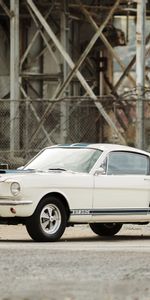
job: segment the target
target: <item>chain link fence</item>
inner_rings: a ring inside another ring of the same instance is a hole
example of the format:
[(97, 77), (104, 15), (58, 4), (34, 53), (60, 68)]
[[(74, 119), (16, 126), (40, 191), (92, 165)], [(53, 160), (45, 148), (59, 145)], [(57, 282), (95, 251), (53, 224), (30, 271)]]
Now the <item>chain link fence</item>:
[(86, 99), (82, 100), (76, 99), (72, 100), (70, 99), (58, 101), (50, 100), (28, 100), (12, 101), (6, 99), (0, 101), (0, 146), (0, 162), (6, 162), (15, 167), (23, 164), (32, 157), (44, 147), (55, 144), (66, 143), (72, 143), (86, 141), (88, 142), (99, 141), (96, 139), (97, 131), (98, 112), (91, 100)]
[[(44, 147), (56, 144), (61, 144), (84, 142), (92, 143), (101, 142), (111, 142), (116, 143), (118, 142), (118, 138), (111, 128), (107, 124), (91, 99), (85, 97), (83, 98), (77, 98), (72, 98), (62, 99), (57, 101), (53, 100), (44, 100), (38, 99), (34, 100), (24, 99), (19, 101), (15, 101), (4, 99), (0, 100), (0, 163), (8, 163), (10, 168), (18, 167), (22, 165), (39, 152)], [(117, 101), (109, 97), (105, 97), (97, 100), (103, 104), (103, 106), (125, 138), (129, 144), (134, 144), (135, 139), (136, 117), (136, 103), (133, 99)], [(147, 100), (145, 105), (146, 127), (147, 145), (150, 145), (150, 101)]]

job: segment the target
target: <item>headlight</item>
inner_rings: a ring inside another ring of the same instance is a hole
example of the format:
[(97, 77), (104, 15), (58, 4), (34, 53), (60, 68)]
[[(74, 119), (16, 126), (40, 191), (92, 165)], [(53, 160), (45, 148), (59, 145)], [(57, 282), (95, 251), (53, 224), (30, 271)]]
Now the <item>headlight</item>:
[(19, 194), (20, 190), (20, 184), (17, 182), (13, 182), (10, 187), (11, 193), (15, 196), (17, 196)]

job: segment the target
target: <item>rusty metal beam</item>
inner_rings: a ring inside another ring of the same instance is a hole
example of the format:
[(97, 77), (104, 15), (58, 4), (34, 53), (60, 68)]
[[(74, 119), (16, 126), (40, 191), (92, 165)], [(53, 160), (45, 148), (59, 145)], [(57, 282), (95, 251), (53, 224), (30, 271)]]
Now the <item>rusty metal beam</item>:
[[(127, 66), (123, 73), (118, 80), (113, 88), (112, 93), (115, 93), (121, 84), (125, 76), (127, 76), (127, 75), (135, 63), (136, 61), (136, 55), (134, 55), (134, 56)], [(146, 38), (146, 43), (147, 45), (150, 40), (150, 34), (148, 34)], [(147, 55), (149, 51), (149, 47), (147, 50), (146, 48), (146, 55)]]
[[(115, 51), (102, 32), (101, 32), (99, 36), (100, 38), (103, 42), (107, 48), (108, 50), (115, 59), (120, 66), (123, 71), (125, 71), (126, 66), (123, 63)], [(76, 0), (76, 2), (80, 5), (80, 9), (87, 19), (94, 29), (96, 32), (98, 29), (98, 27), (96, 23), (91, 16), (87, 10), (82, 4), (80, 0)], [(128, 75), (129, 71), (126, 75), (130, 80), (135, 88), (136, 85), (136, 82), (134, 78), (129, 73)]]
[(96, 32), (93, 36), (91, 40), (82, 54), (77, 62), (74, 66), (72, 70), (67, 79), (69, 82), (72, 79), (75, 73), (79, 68), (89, 53), (96, 41), (99, 37), (103, 30), (106, 26), (112, 16), (113, 15), (116, 8), (119, 4), (120, 0), (119, 0), (117, 4), (117, 0), (115, 4), (109, 13), (105, 20), (101, 25), (99, 28), (98, 26)]
[(32, 39), (24, 53), (21, 59), (20, 60), (20, 71), (22, 68), (22, 66), (30, 51), (35, 41), (39, 34), (39, 31), (38, 31), (33, 35)]
[(117, 82), (113, 88), (112, 92), (114, 95), (121, 84), (125, 77), (126, 76), (128, 76), (128, 74), (130, 71), (133, 65), (135, 64), (136, 60), (136, 55), (135, 55), (130, 62), (122, 74)]
[[(34, 116), (37, 121), (38, 124), (40, 122), (40, 118), (37, 113), (36, 110), (31, 102), (32, 100), (27, 94), (24, 89), (22, 85), (20, 85), (20, 89), (23, 95), (27, 100), (28, 102), (29, 100), (29, 105), (32, 112)], [(50, 144), (53, 144), (50, 138), (48, 133), (44, 127), (42, 124), (41, 129), (43, 132), (47, 140)]]
[[(29, 44), (20, 61), (20, 71), (22, 68), (22, 66), (30, 51), (35, 41), (39, 34), (41, 35), (46, 46), (46, 47), (49, 51), (53, 58), (55, 62), (55, 63), (59, 65), (58, 60), (53, 51), (52, 50), (52, 49), (48, 41), (47, 40), (47, 39), (41, 29), (42, 29), (42, 26), (39, 26), (39, 25), (31, 9), (30, 8), (29, 6), (28, 8), (32, 17), (37, 28), (37, 30), (33, 36)], [(43, 17), (46, 19), (48, 18), (51, 12), (54, 7), (54, 2), (52, 5), (45, 16)], [(37, 57), (38, 60), (39, 56), (39, 54)], [(30, 61), (30, 65), (31, 67), (31, 63)], [(35, 59), (36, 61), (36, 58)]]
[[(60, 124), (57, 124), (54, 129), (52, 129), (49, 133), (49, 137), (51, 137), (54, 132), (59, 128)], [(76, 108), (75, 104), (70, 110), (68, 115), (66, 116), (68, 117), (67, 121), (69, 121), (69, 118), (72, 113), (73, 113)], [(46, 140), (47, 139), (43, 139), (40, 144), (40, 148), (41, 147), (45, 144)], [(95, 87), (95, 82), (91, 88), (92, 88), (92, 91)], [(87, 93), (85, 93), (83, 97), (86, 97), (87, 95)], [(85, 100), (81, 99), (80, 102), (81, 103)], [(55, 103), (58, 101), (57, 99)]]
[[(74, 73), (73, 71), (69, 79), (71, 80), (75, 73), (83, 87), (88, 93), (91, 98), (95, 101), (98, 99), (82, 75), (78, 70), (79, 67), (83, 61), (98, 38), (100, 33), (106, 25), (109, 20), (112, 16), (115, 10), (118, 6), (121, 0), (117, 0), (111, 10), (108, 16), (97, 32), (96, 32), (91, 41), (85, 50), (83, 54), (76, 65), (73, 62), (69, 55), (65, 50), (50, 27), (44, 18), (35, 5), (32, 0), (27, 0), (27, 2), (30, 7), (31, 8), (38, 19), (43, 26), (48, 35), (49, 35), (60, 52), (69, 65), (71, 69), (74, 69)], [(111, 128), (115, 131), (121, 142), (125, 144), (126, 143), (122, 135), (114, 123), (104, 109), (101, 103), (99, 103), (95, 102), (96, 106), (104, 118)], [(50, 108), (51, 110), (51, 104), (50, 107), (48, 106), (43, 115), (40, 123), (33, 135), (31, 139), (33, 140), (35, 137), (49, 112)], [(57, 95), (57, 99), (62, 94), (65, 88), (66, 88), (70, 81), (67, 79)]]
[(4, 10), (6, 14), (7, 15), (8, 15), (10, 19), (14, 16), (14, 12), (13, 11), (8, 9), (8, 8), (4, 2), (3, 0), (0, 0), (0, 4)]

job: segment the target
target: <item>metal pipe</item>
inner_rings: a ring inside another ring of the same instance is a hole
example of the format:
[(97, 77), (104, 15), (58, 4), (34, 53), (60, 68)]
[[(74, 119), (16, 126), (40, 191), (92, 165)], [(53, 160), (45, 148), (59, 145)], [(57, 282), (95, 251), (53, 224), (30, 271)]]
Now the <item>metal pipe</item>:
[(10, 1), (11, 7), (11, 11), (13, 12), (13, 16), (10, 20), (10, 101), (10, 152), (12, 156), (14, 156), (14, 152), (19, 149), (19, 140), (20, 136), (19, 127), (19, 100), (20, 96), (19, 81), (19, 0), (12, 0)]
[[(68, 1), (64, 0), (62, 2), (62, 9), (60, 23), (61, 21), (61, 42), (67, 53), (69, 49), (68, 40)], [(60, 108), (61, 112), (60, 119), (60, 137), (61, 143), (66, 143), (67, 141), (67, 127), (68, 121), (67, 123), (68, 116), (67, 118), (68, 112), (68, 105), (65, 101), (61, 103)], [(62, 64), (63, 82), (66, 79), (69, 71), (69, 68), (67, 63), (63, 56), (62, 58)], [(66, 96), (67, 98), (68, 94), (68, 87), (64, 92), (64, 97)]]
[(137, 16), (136, 37), (136, 79), (137, 95), (136, 116), (137, 114), (136, 127), (136, 146), (142, 149), (144, 148), (144, 102), (143, 100), (144, 96), (145, 76), (145, 30), (146, 10), (146, 0), (138, 0), (137, 3)]

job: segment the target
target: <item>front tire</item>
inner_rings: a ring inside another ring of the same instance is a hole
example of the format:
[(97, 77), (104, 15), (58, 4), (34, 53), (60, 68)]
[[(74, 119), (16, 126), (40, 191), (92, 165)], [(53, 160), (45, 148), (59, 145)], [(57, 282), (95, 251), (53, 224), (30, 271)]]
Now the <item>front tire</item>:
[(122, 226), (122, 224), (120, 223), (94, 223), (90, 224), (90, 229), (91, 227), (92, 231), (98, 235), (103, 236), (112, 236), (119, 232)]
[(42, 200), (39, 204), (36, 209), (34, 213), (28, 220), (26, 224), (26, 228), (31, 238), (36, 241), (43, 242), (53, 242), (59, 240), (62, 235), (63, 234), (66, 227), (67, 221), (67, 216), (65, 208), (62, 202), (58, 198), (54, 197), (49, 197)]

